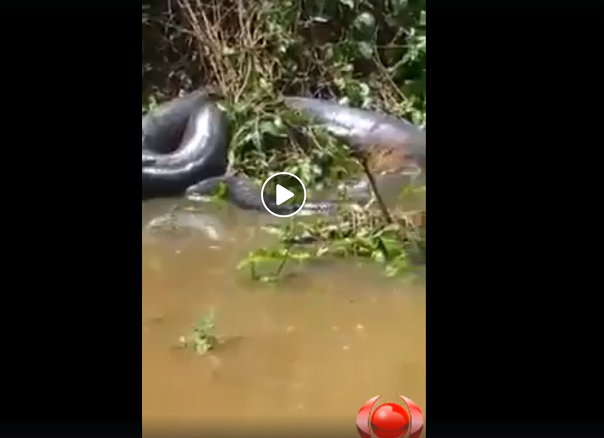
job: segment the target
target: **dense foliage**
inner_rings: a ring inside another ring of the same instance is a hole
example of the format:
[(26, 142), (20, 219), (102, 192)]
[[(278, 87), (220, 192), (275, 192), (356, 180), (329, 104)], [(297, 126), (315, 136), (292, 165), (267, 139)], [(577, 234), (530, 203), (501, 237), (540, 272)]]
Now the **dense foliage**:
[[(284, 141), (292, 141), (285, 132), (288, 116), (279, 108), (279, 96), (286, 94), (335, 98), (358, 106), (385, 110), (424, 125), (426, 116), (426, 21), (425, 0), (175, 0), (143, 5), (142, 48), (142, 84), (143, 106), (201, 86), (209, 86), (225, 97), (235, 128), (232, 147), (234, 164), (249, 173), (257, 172), (258, 159), (263, 162), (262, 170), (270, 171), (275, 158), (267, 152), (275, 150), (274, 145)], [(335, 151), (326, 151), (324, 141), (304, 160), (297, 159), (292, 162), (309, 177), (321, 173), (326, 166), (315, 166), (330, 157), (329, 162), (333, 165)]]
[[(295, 115), (283, 109), (279, 98), (284, 95), (312, 96), (339, 100), (355, 106), (385, 111), (422, 125), (426, 122), (426, 2), (422, 0), (170, 0), (142, 5), (142, 80), (143, 112), (149, 105), (205, 85), (224, 98), (224, 105), (233, 123), (230, 161), (234, 171), (243, 172), (252, 178), (261, 179), (276, 171), (289, 171), (303, 178), (311, 190), (315, 183), (324, 183), (354, 172), (360, 168), (343, 147), (312, 126), (304, 127), (307, 135), (294, 137), (290, 126), (303, 126)], [(332, 245), (318, 249), (317, 254), (351, 254), (386, 262), (394, 272), (406, 266), (410, 239), (406, 219), (400, 219), (395, 224), (390, 217), (386, 227), (364, 225), (328, 238)], [(255, 265), (259, 258), (295, 259), (291, 247), (286, 246), (272, 252), (265, 249), (251, 256), (243, 265)], [(411, 238), (414, 249), (421, 240), (421, 252), (425, 253), (425, 234), (419, 239)], [(326, 234), (331, 228), (316, 226), (314, 230), (317, 234)], [(285, 230), (284, 241), (293, 234)]]

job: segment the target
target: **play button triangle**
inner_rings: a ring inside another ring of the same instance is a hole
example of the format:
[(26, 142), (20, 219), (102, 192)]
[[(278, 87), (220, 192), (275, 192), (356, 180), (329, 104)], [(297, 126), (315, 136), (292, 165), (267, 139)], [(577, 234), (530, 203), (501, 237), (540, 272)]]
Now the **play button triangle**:
[(294, 193), (290, 191), (282, 186), (278, 184), (276, 186), (276, 204), (279, 205), (283, 204), (285, 202), (293, 197), (294, 197)]

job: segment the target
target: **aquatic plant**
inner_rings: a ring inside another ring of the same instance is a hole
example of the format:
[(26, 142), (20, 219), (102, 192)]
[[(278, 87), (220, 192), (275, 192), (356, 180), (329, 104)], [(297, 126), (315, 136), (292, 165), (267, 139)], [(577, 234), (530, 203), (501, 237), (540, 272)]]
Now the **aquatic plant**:
[(379, 263), (384, 266), (386, 275), (390, 277), (403, 276), (410, 273), (414, 262), (425, 262), (426, 239), (425, 212), (392, 211), (385, 206), (374, 185), (373, 189), (380, 206), (380, 210), (364, 208), (354, 204), (342, 206), (336, 220), (327, 217), (310, 222), (297, 221), (294, 217), (284, 226), (266, 229), (278, 237), (277, 246), (270, 248), (261, 248), (250, 252), (238, 266), (238, 270), (248, 270), (253, 280), (268, 283), (274, 283), (289, 278), (283, 275), (286, 264), (294, 262), (300, 264), (313, 260), (335, 258), (354, 258)]
[(193, 326), (190, 334), (181, 337), (179, 341), (180, 347), (194, 351), (197, 355), (204, 355), (213, 349), (218, 345), (220, 340), (218, 336), (214, 334), (216, 323), (215, 313), (213, 311), (203, 317)]

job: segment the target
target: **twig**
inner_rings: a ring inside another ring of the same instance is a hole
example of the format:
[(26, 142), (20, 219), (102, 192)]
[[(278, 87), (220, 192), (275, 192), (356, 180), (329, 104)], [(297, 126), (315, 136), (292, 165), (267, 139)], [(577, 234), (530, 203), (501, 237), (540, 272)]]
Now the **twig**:
[(376, 181), (374, 176), (369, 167), (368, 161), (366, 157), (362, 156), (359, 160), (364, 172), (367, 176), (370, 186), (374, 196), (377, 201), (385, 220), (391, 225), (395, 223), (390, 212), (383, 199), (378, 189)]

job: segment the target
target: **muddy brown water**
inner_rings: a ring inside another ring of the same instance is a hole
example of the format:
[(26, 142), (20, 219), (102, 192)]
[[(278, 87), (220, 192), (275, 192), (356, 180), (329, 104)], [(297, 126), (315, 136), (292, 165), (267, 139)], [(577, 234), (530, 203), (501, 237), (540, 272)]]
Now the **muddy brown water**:
[[(261, 231), (261, 224), (282, 220), (252, 213), (243, 213), (223, 208), (207, 216), (228, 238), (220, 240), (193, 227), (185, 232), (143, 230), (142, 249), (142, 424), (144, 433), (163, 430), (194, 430), (225, 422), (231, 426), (275, 422), (338, 426), (356, 436), (355, 417), (361, 405), (374, 395), (382, 395), (381, 401), (396, 401), (397, 393), (411, 398), (426, 412), (426, 312), (425, 289), (421, 284), (394, 282), (384, 278), (378, 269), (353, 264), (321, 264), (301, 270), (294, 279), (274, 288), (252, 284), (244, 273), (236, 273), (236, 266), (248, 251), (273, 239)], [(204, 357), (175, 347), (180, 337), (189, 333), (192, 324), (214, 310), (217, 334), (224, 337), (225, 343)], [(143, 205), (143, 225), (172, 208), (175, 203), (162, 201)], [(188, 225), (195, 221), (186, 215)]]

